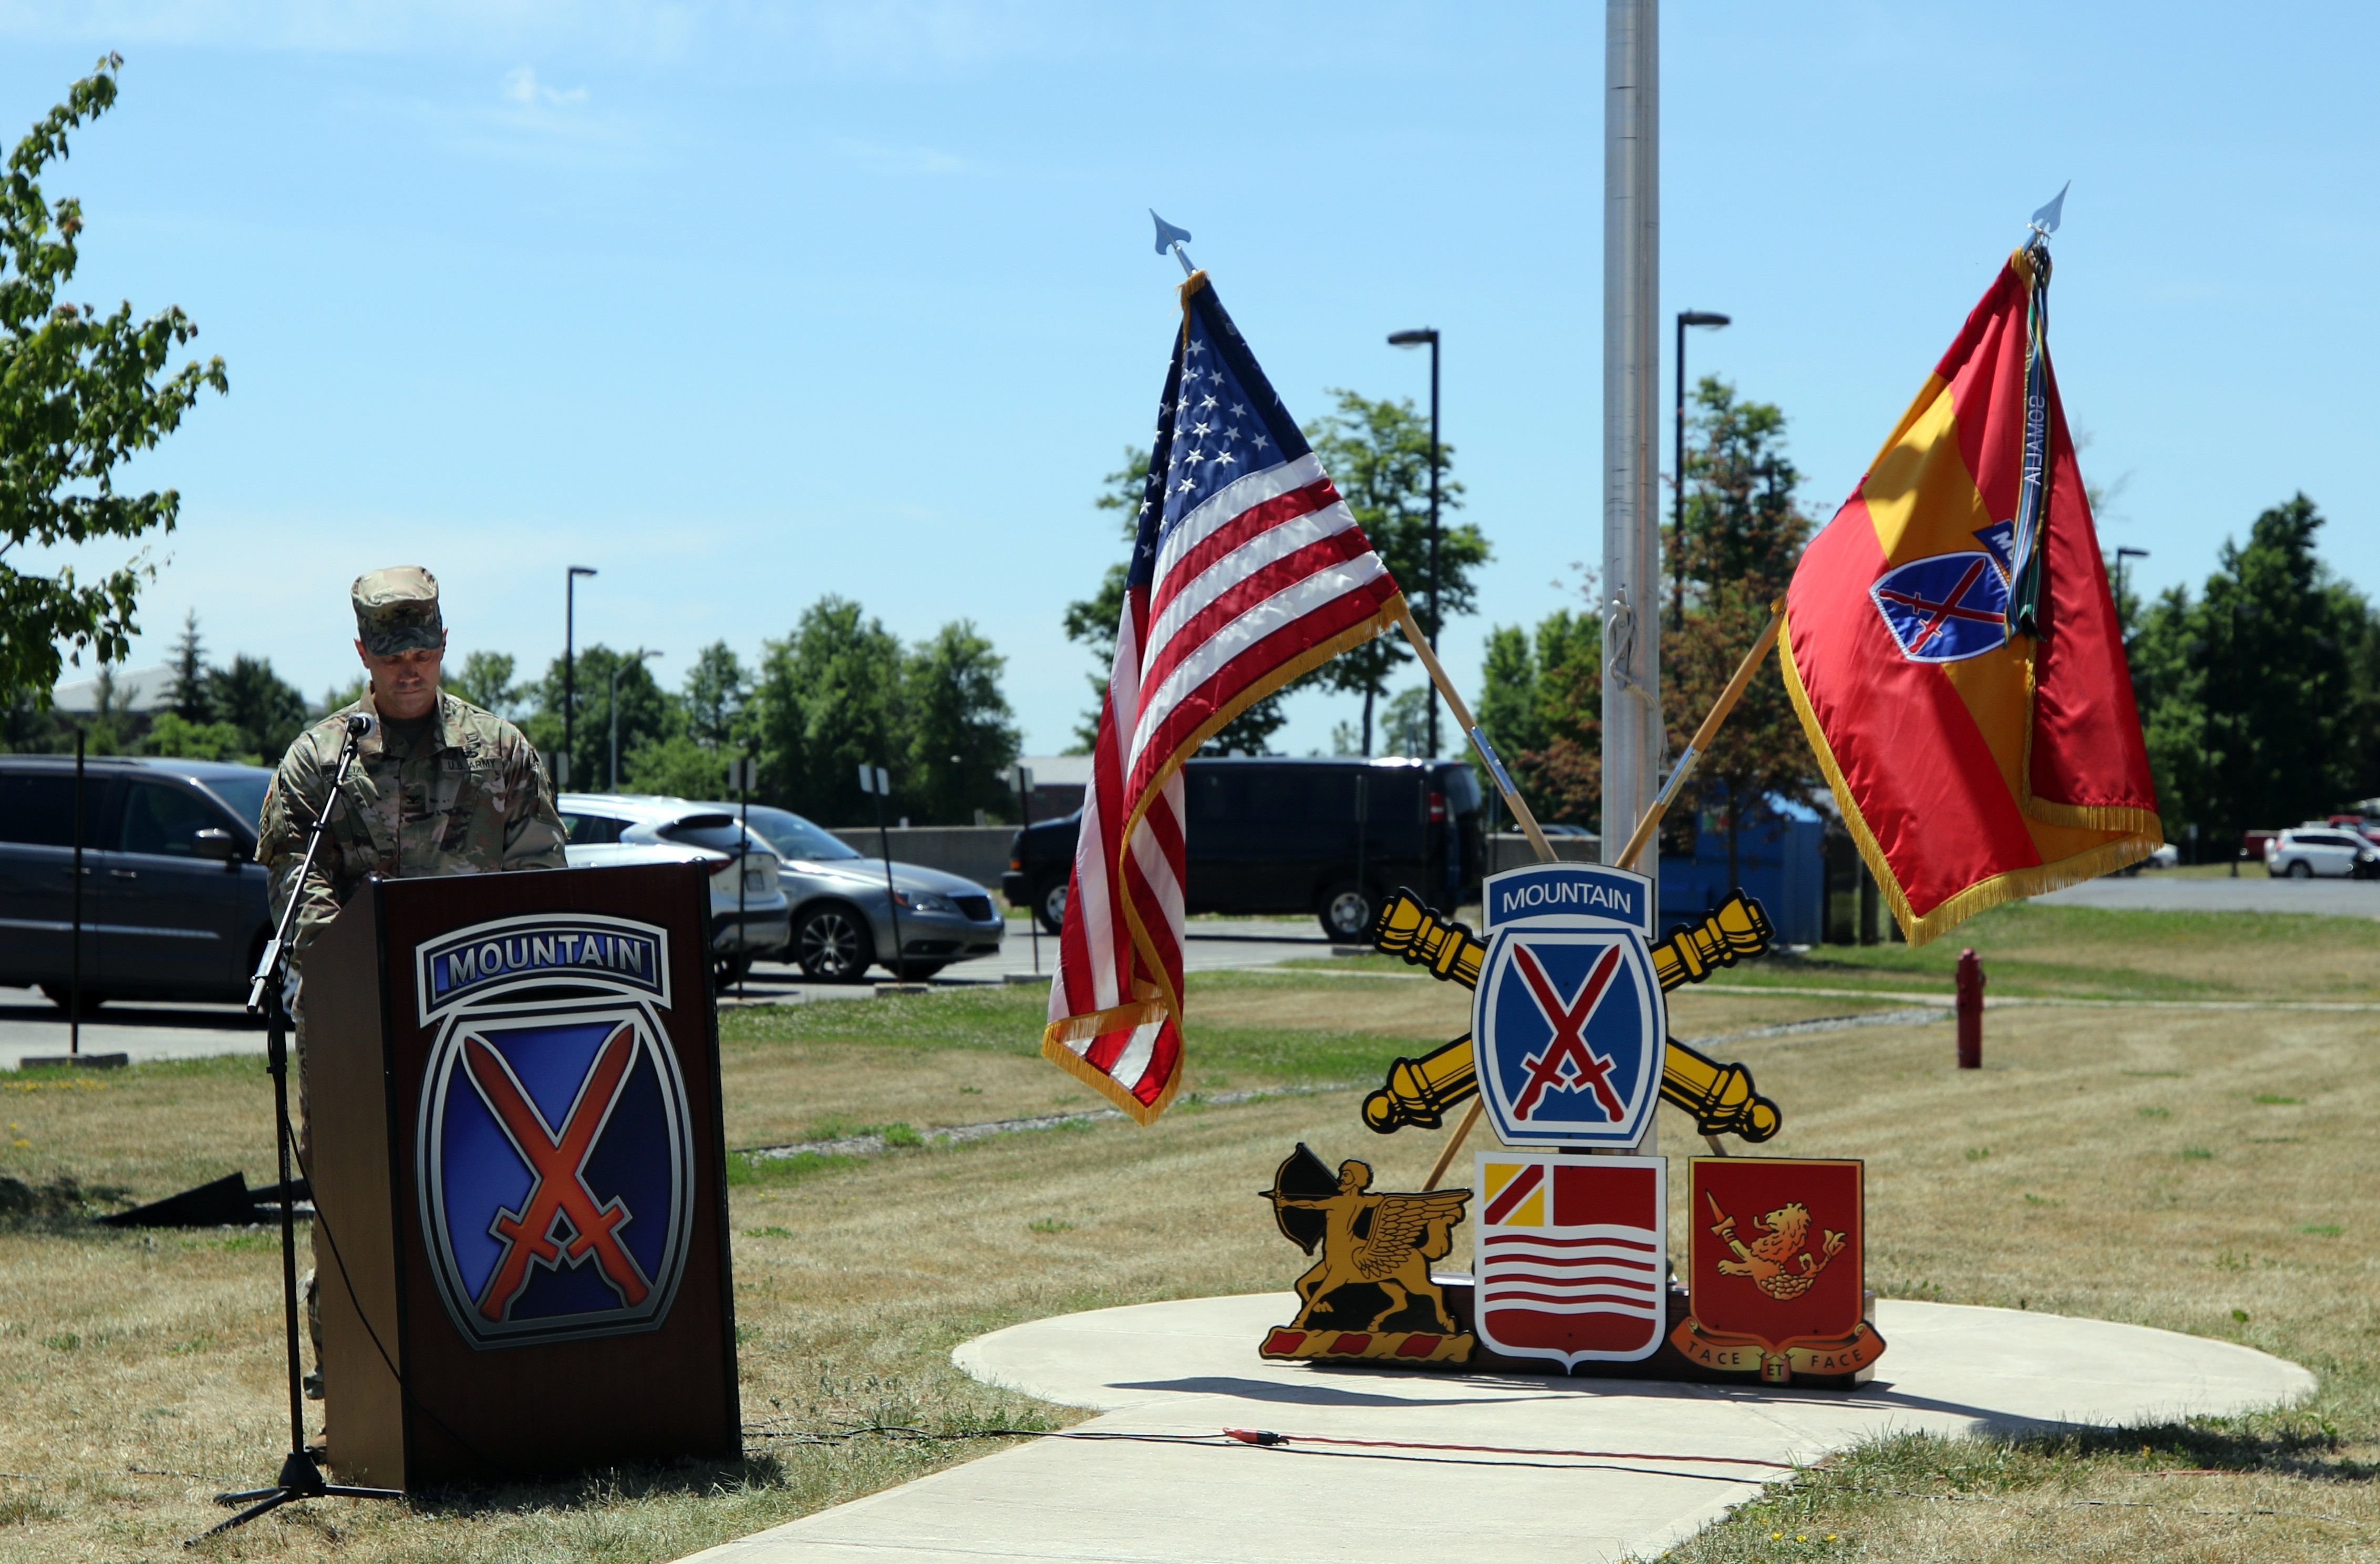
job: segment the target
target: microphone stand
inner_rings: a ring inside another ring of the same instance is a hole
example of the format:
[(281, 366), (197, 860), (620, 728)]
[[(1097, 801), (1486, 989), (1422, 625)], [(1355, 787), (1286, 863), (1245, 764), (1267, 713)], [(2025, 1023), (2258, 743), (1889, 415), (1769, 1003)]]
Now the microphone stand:
[(276, 1146), (281, 1197), (280, 1219), (290, 1447), (273, 1486), (216, 1495), (217, 1504), (239, 1508), (239, 1512), (184, 1544), (186, 1547), (247, 1523), (289, 1502), (329, 1497), (402, 1498), (402, 1490), (330, 1484), (306, 1446), (294, 1232), (296, 1197), (291, 1179), (291, 1132), (288, 1108), (285, 984), (295, 920), (333, 808), (358, 750), (360, 739), (375, 726), (372, 718), (360, 713), (346, 718), (346, 736), (334, 776), (309, 829), (305, 853), (282, 915), (252, 978), (247, 1010), (268, 1017), (268, 1069), (274, 1084)]

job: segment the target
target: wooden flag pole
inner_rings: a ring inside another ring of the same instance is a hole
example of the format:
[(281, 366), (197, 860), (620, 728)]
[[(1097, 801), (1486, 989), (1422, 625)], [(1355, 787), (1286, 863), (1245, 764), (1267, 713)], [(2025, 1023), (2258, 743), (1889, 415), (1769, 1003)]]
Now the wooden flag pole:
[(1488, 765), (1500, 792), (1541, 861), (1554, 861), (1556, 855), (1531, 812), (1518, 793), (1511, 778), (1442, 667), (1401, 593), (1396, 601), (1396, 621), (1427, 670), (1436, 689)]
[[(1758, 666), (1774, 644), (1781, 628), (1784, 605), (1781, 598), (1773, 605), (1771, 617), (1694, 736), (1664, 786), (1633, 831), (1616, 865), (1632, 869), (1699, 758), (1739, 702)], [(1437, 1189), (1483, 1112), (1483, 1101), (1475, 1096), (1436, 1162), (1424, 1187), (1426, 1192)], [(1415, 627), (1408, 609), (1402, 618), (1406, 632), (1467, 731), (1473, 730), (1469, 717)], [(1521, 813), (1524, 807), (1508, 790), (1518, 818), (1523, 819), (1544, 861), (1553, 856), (1532, 819)]]
[(1669, 807), (1721, 727), (1739, 702), (1758, 666), (1777, 641), (1785, 610), (1782, 598), (1774, 603), (1770, 618), (1689, 742), (1653, 803), (1647, 808), (1615, 863), (1621, 868), (1632, 868), (1658, 826)]

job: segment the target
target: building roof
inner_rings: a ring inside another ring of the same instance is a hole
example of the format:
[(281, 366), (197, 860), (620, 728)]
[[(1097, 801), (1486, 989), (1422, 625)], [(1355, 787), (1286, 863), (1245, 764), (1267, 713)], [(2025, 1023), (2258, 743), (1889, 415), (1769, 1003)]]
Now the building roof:
[[(114, 672), (113, 703), (115, 709), (131, 713), (149, 714), (170, 707), (176, 678), (175, 669), (167, 665), (140, 669)], [(96, 677), (59, 685), (53, 691), (53, 706), (59, 711), (73, 713), (96, 713), (100, 681)]]

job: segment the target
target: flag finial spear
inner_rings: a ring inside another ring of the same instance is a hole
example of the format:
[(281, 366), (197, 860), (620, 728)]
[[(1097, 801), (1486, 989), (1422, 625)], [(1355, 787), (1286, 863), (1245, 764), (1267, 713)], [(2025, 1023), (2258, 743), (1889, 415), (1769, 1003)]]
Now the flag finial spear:
[(2046, 242), (2049, 236), (2055, 233), (2060, 225), (2063, 202), (2071, 185), (2070, 178), (2051, 201), (2034, 212), (2029, 224), (2029, 229), (2034, 238), (2028, 241), (2028, 248)]
[(1182, 245), (1193, 238), (1189, 231), (1172, 225), (1150, 209), (1149, 214), (1155, 225), (1156, 237), (1155, 249), (1158, 254), (1172, 253), (1182, 265), (1186, 276), (1193, 274), (1194, 268)]

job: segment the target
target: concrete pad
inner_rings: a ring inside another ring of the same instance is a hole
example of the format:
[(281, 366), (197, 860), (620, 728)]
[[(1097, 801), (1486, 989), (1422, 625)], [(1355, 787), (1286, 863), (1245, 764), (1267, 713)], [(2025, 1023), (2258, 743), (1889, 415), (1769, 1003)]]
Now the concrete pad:
[[(1919, 1430), (1951, 1435), (2067, 1423), (2117, 1425), (2285, 1404), (2314, 1389), (2306, 1370), (2242, 1347), (2142, 1327), (2008, 1311), (1883, 1300), (1876, 1324), (1889, 1344), (1876, 1382), (1852, 1394), (1517, 1375), (1449, 1375), (1266, 1363), (1255, 1352), (1265, 1328), (1293, 1316), (1294, 1297), (1280, 1294), (1136, 1305), (1021, 1325), (961, 1345), (953, 1358), (978, 1380), (1103, 1413), (1074, 1432), (1111, 1437), (1041, 1439), (695, 1556), (706, 1564), (773, 1564), (777, 1559), (952, 1562), (963, 1559), (1364, 1561), (1404, 1554), (1426, 1530), (1434, 1564), (1523, 1564), (1648, 1555), (1690, 1534), (1787, 1471), (1874, 1434)], [(1291, 1436), (1287, 1446), (1258, 1448), (1220, 1437), (1225, 1427), (1272, 1429)], [(1501, 1448), (1472, 1451), (1330, 1444), (1329, 1439)]]

